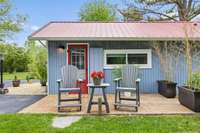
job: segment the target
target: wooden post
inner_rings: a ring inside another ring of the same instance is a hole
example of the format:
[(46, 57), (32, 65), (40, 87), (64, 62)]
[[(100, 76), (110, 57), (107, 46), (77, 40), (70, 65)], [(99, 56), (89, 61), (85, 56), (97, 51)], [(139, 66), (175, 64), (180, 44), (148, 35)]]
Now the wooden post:
[(100, 96), (98, 99), (98, 114), (101, 115), (102, 113), (102, 98)]

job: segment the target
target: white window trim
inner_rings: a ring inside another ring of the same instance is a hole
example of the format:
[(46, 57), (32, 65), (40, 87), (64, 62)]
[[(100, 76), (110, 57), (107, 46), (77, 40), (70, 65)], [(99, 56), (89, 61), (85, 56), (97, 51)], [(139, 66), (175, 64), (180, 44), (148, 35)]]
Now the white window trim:
[[(110, 49), (108, 50), (104, 50), (104, 69), (113, 69), (113, 68), (121, 65), (122, 64), (118, 65), (117, 64), (115, 65), (108, 65), (107, 62), (107, 54), (126, 54), (126, 61), (127, 59), (127, 54), (147, 54), (147, 64), (134, 64), (140, 67), (138, 68), (152, 68), (152, 50), (150, 49)], [(127, 64), (127, 61), (126, 62)]]

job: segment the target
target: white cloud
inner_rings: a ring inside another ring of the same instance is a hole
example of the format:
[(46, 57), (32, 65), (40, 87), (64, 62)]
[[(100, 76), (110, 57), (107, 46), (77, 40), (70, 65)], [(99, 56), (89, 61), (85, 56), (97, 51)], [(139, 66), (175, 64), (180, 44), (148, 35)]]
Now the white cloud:
[(39, 26), (34, 25), (29, 28), (33, 31), (35, 31), (39, 29)]

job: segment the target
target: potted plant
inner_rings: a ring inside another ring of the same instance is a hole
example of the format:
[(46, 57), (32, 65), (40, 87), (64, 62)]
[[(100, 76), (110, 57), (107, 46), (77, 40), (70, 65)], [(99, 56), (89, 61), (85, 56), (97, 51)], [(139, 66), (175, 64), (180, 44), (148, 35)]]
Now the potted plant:
[[(199, 43), (195, 41), (190, 41), (189, 34), (193, 34), (191, 32), (193, 28), (195, 25), (191, 26), (190, 24), (185, 23), (183, 29), (185, 35), (184, 44), (184, 51), (186, 59), (187, 64), (186, 68), (187, 68), (188, 81), (187, 81), (185, 86), (179, 86), (178, 88), (179, 94), (178, 98), (180, 103), (190, 109), (196, 112), (200, 112), (200, 69), (197, 67), (194, 67), (193, 64), (199, 64)], [(193, 73), (194, 68), (195, 69), (197, 68), (197, 71)]]
[(161, 69), (163, 73), (164, 80), (157, 80), (158, 88), (158, 93), (166, 97), (167, 98), (172, 98), (176, 97), (176, 87), (177, 83), (173, 82), (175, 77), (176, 69), (179, 59), (180, 55), (180, 51), (176, 48), (178, 47), (176, 43), (168, 41), (169, 42), (156, 42), (152, 45), (155, 53), (156, 53), (159, 59), (161, 65)]
[(180, 103), (183, 105), (196, 112), (200, 112), (200, 72), (195, 72), (197, 73), (193, 73), (190, 79), (188, 80), (186, 85), (184, 86), (178, 86), (179, 94), (178, 93), (179, 97), (178, 98)]
[(31, 83), (31, 78), (28, 74), (26, 77), (27, 83), (31, 84), (29, 83)]
[(40, 76), (39, 79), (40, 77), (40, 82), (41, 86), (46, 86), (47, 84), (47, 70), (46, 63), (44, 64), (42, 64), (41, 67), (38, 68), (38, 71)]
[(104, 79), (104, 73), (101, 71), (95, 72), (97, 71), (93, 71), (91, 74), (92, 80), (93, 78), (93, 83), (96, 85), (100, 85), (102, 82), (103, 77)]
[(47, 80), (42, 80), (44, 79), (40, 80), (41, 87), (42, 86), (46, 86), (47, 82)]
[(158, 93), (168, 98), (172, 98), (176, 97), (176, 85), (178, 84), (169, 80), (157, 80), (158, 86)]
[(14, 76), (14, 80), (12, 81), (13, 87), (19, 87), (20, 85), (20, 79), (19, 81), (16, 75)]

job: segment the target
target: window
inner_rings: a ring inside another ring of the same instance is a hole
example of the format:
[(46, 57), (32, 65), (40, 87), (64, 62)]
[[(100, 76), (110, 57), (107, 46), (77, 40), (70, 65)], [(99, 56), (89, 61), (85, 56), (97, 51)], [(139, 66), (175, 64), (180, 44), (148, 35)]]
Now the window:
[(107, 59), (106, 57), (107, 61), (107, 64), (111, 65), (114, 64), (126, 64), (126, 54), (107, 54)]
[(104, 67), (107, 68), (112, 68), (119, 65), (128, 64), (134, 64), (140, 67), (141, 68), (151, 68), (152, 66), (152, 62), (151, 57), (152, 59), (151, 49), (131, 49), (127, 50), (104, 50)]
[(128, 64), (147, 64), (147, 54), (128, 54)]

